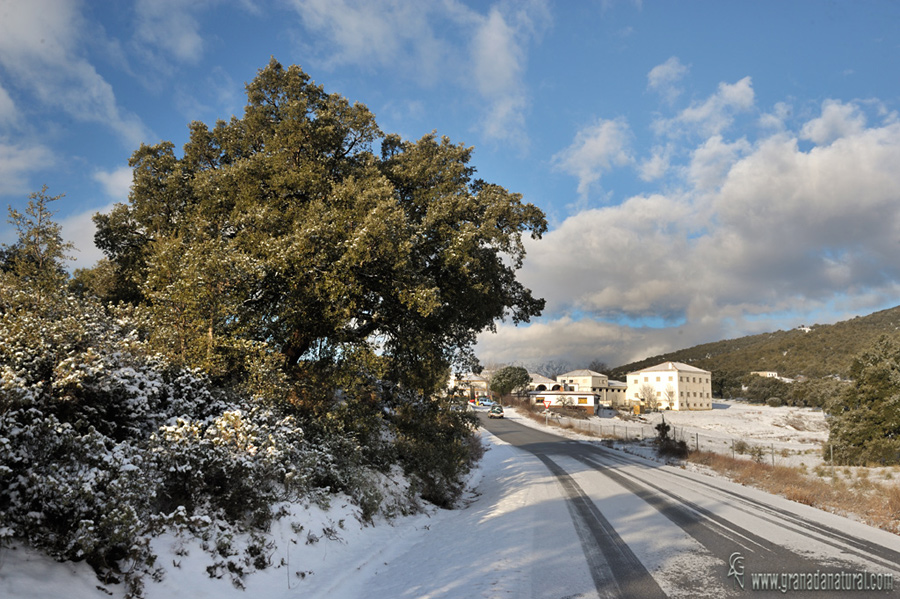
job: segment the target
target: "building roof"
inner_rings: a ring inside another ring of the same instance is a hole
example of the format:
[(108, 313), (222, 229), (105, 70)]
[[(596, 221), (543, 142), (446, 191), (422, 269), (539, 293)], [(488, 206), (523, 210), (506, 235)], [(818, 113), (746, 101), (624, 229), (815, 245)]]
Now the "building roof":
[(554, 384), (558, 382), (554, 380), (539, 374), (533, 373), (529, 373), (531, 378), (531, 382), (535, 384)]
[(683, 363), (670, 361), (629, 373), (630, 374), (637, 374), (645, 372), (673, 371), (684, 372), (688, 372), (710, 374), (710, 371), (705, 370)]
[(600, 373), (591, 370), (585, 369), (579, 369), (562, 374), (556, 376), (561, 377), (572, 377), (579, 376), (577, 377), (592, 376), (596, 376), (600, 377), (607, 376)]

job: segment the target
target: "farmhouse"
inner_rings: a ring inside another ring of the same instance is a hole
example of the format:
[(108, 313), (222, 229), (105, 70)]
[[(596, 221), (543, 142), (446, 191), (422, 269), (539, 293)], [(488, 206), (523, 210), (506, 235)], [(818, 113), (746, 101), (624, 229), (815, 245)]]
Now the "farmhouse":
[(645, 409), (676, 410), (712, 410), (711, 372), (678, 362), (665, 362), (660, 364), (627, 374), (627, 403), (642, 405)]

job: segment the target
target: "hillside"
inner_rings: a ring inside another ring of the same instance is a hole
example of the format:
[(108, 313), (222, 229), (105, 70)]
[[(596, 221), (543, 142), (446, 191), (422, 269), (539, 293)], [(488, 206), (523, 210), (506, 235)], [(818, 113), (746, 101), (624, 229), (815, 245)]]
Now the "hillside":
[(740, 375), (759, 370), (777, 371), (780, 375), (790, 377), (804, 376), (814, 378), (836, 375), (847, 377), (853, 357), (873, 344), (882, 335), (900, 337), (900, 306), (829, 325), (813, 325), (809, 327), (761, 334), (704, 344), (652, 357), (615, 368), (610, 373), (613, 378), (620, 379), (629, 372), (666, 361), (678, 361), (716, 372)]

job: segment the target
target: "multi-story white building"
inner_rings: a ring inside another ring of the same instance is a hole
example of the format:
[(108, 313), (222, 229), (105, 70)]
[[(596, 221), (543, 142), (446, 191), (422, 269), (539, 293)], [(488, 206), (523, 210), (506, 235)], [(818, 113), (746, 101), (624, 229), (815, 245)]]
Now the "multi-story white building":
[(606, 375), (587, 369), (581, 369), (565, 373), (557, 376), (557, 382), (562, 384), (562, 389), (583, 392), (589, 391), (596, 395), (598, 405), (610, 407), (616, 407), (624, 404), (626, 394), (627, 384), (616, 381), (610, 381)]
[(584, 369), (567, 372), (556, 377), (557, 382), (565, 384), (567, 389), (575, 391), (591, 391), (599, 394), (601, 389), (606, 387), (608, 382), (608, 376), (586, 369)]
[(627, 374), (627, 386), (626, 399), (631, 404), (641, 404), (644, 408), (666, 410), (712, 410), (711, 372), (678, 362), (666, 362)]

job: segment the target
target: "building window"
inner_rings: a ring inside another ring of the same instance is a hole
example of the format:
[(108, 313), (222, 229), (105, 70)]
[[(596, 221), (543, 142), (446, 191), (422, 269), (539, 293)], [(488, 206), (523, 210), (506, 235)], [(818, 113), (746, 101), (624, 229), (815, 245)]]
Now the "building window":
[(647, 376), (644, 377), (644, 382), (648, 382), (649, 380)]
[(660, 382), (660, 378), (658, 375), (656, 378), (656, 382)]

